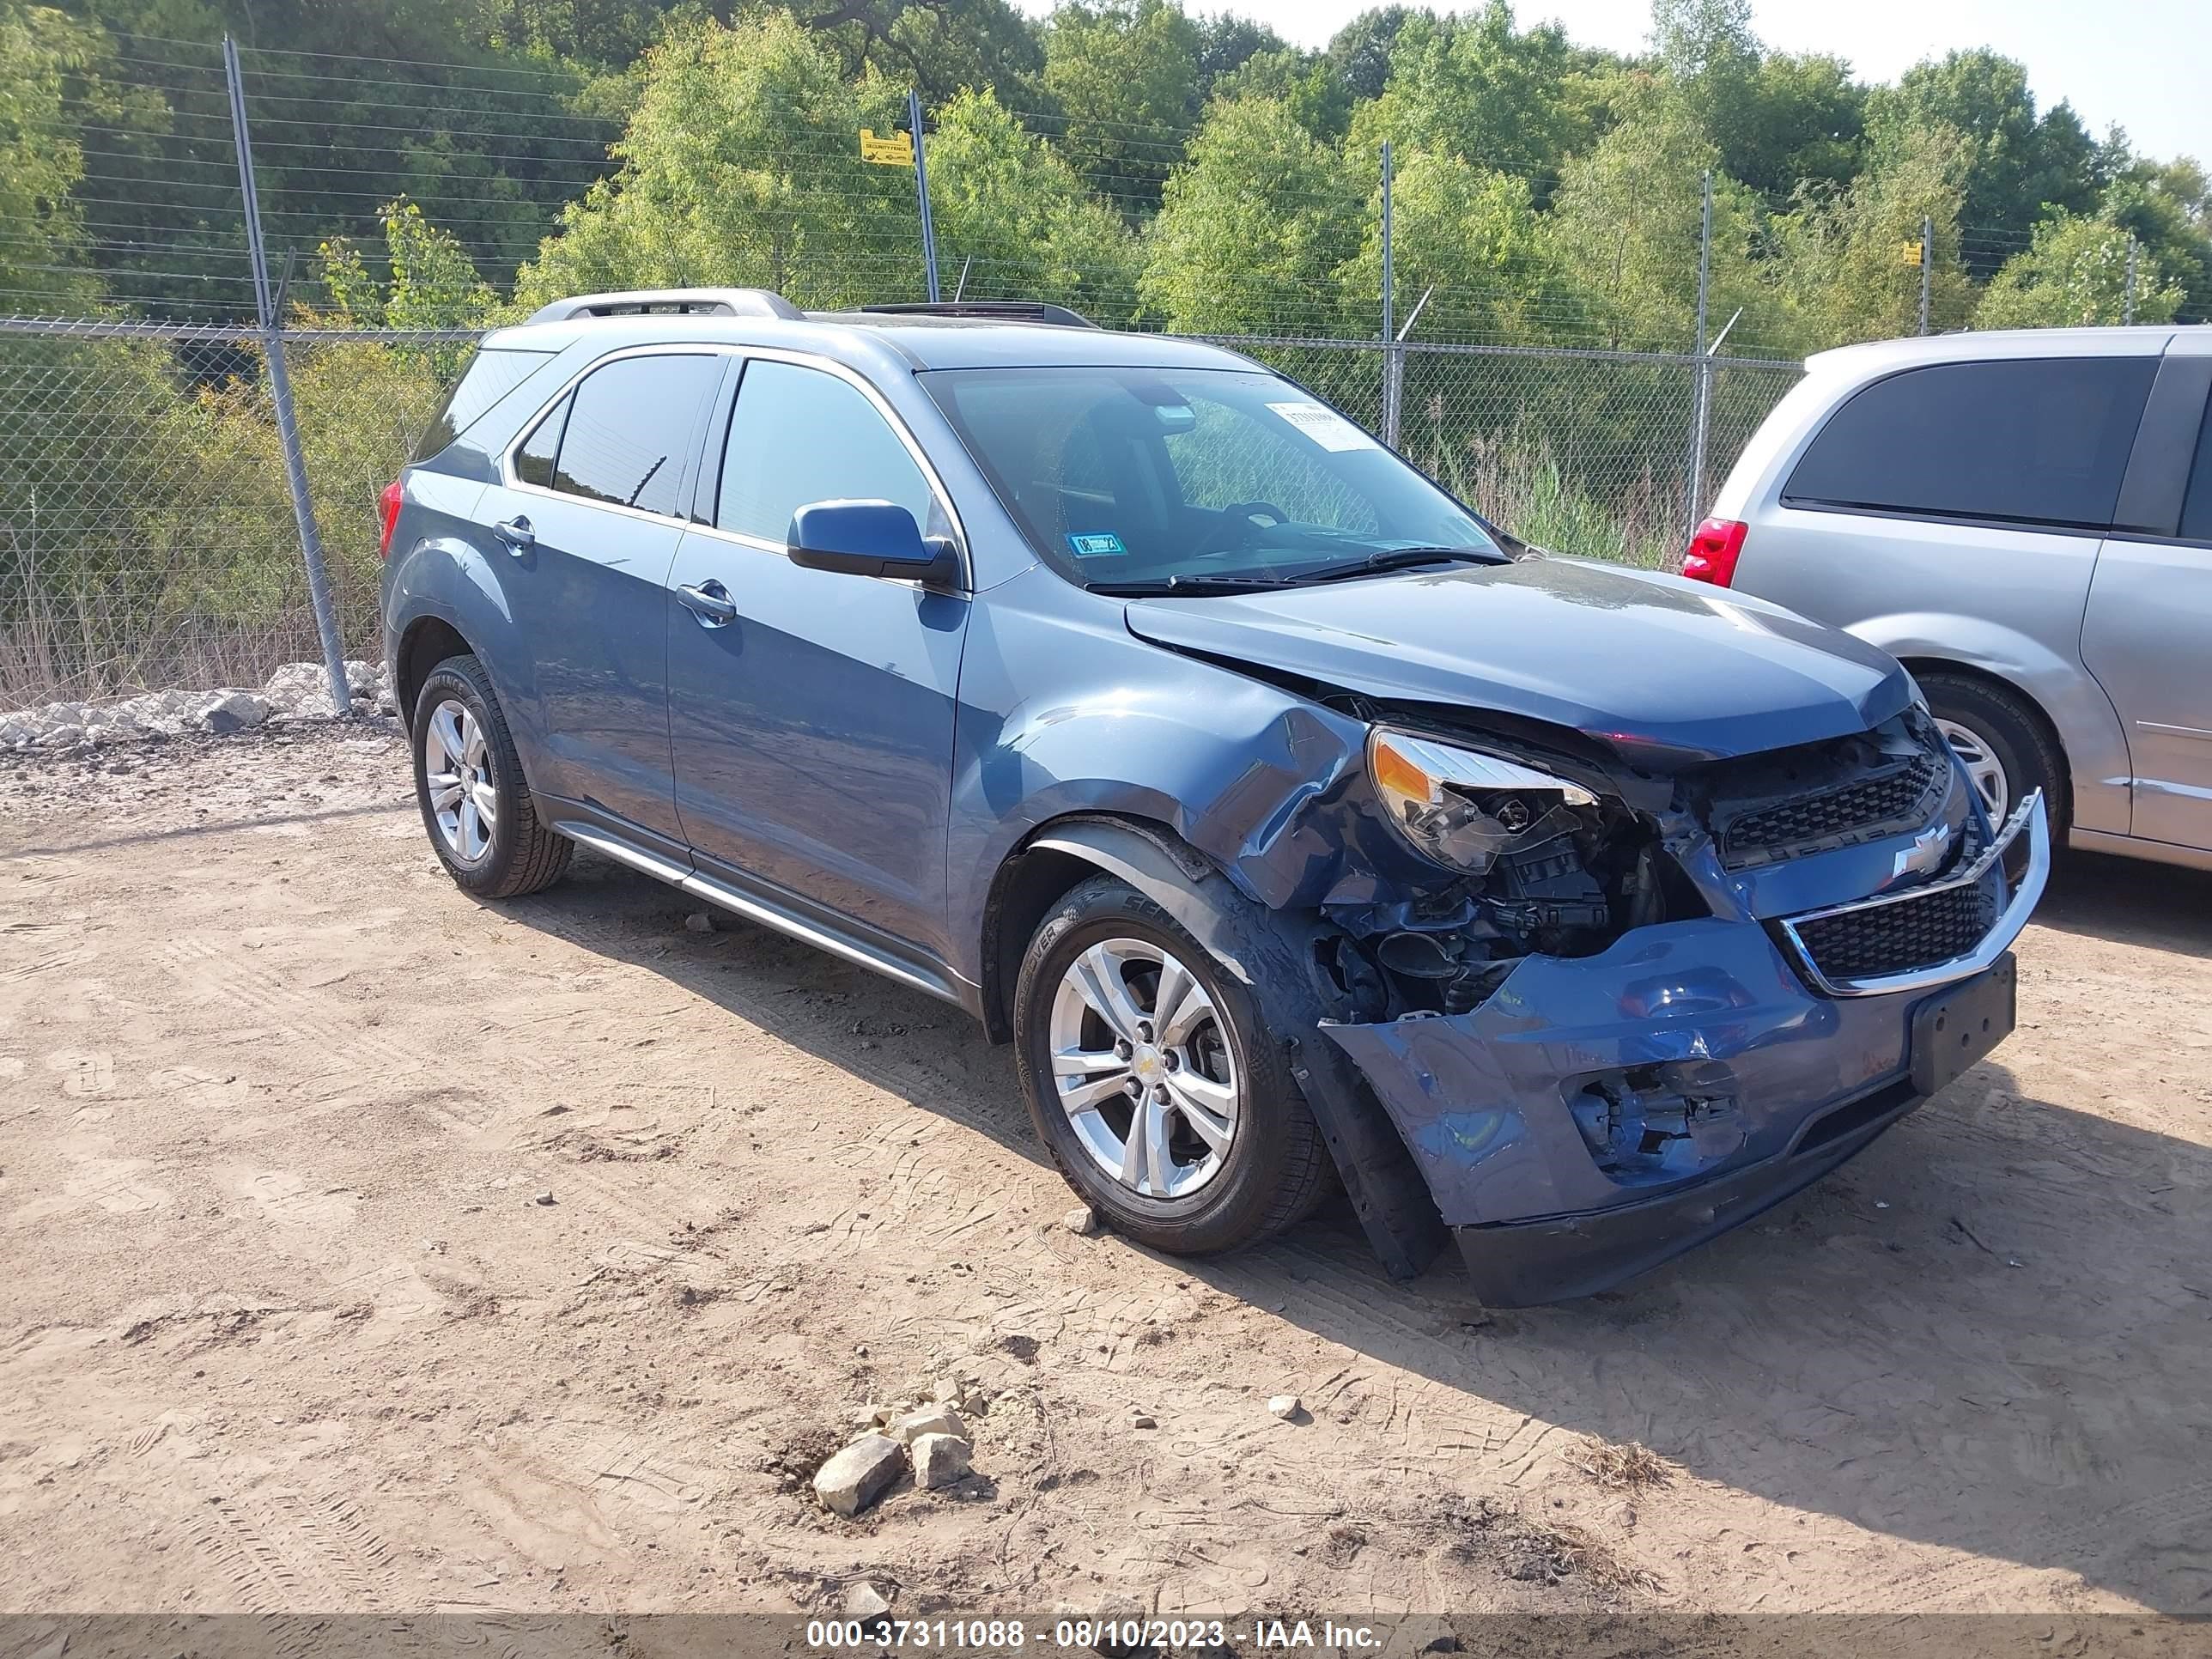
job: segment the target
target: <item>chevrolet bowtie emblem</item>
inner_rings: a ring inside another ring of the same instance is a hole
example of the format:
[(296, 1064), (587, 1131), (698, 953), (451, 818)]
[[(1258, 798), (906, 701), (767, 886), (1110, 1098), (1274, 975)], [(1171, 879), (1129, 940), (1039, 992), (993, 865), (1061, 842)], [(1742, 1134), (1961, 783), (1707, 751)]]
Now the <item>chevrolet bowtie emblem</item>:
[(1893, 884), (1910, 875), (1927, 875), (1934, 873), (1941, 866), (1948, 849), (1952, 833), (1948, 824), (1937, 823), (1930, 826), (1917, 836), (1910, 847), (1896, 854), (1891, 880)]

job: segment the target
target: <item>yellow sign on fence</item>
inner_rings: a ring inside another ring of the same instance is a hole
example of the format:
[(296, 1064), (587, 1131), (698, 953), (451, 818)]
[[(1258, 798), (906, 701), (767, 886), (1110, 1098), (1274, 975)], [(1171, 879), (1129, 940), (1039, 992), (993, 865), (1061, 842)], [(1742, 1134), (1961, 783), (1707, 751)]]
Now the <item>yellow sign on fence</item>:
[(879, 136), (865, 127), (860, 133), (860, 155), (864, 161), (883, 165), (908, 167), (913, 164), (913, 151), (910, 136), (902, 131)]
[(1923, 245), (1918, 240), (1901, 242), (1899, 246), (1899, 258), (1900, 264), (1917, 267), (1921, 264), (1923, 258)]

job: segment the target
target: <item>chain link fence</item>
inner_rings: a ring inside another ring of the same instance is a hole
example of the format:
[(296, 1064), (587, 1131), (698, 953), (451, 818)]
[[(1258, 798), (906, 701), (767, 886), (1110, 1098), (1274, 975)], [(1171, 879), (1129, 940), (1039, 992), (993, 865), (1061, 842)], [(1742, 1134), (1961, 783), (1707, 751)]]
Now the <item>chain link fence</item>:
[[(0, 710), (167, 689), (258, 685), (277, 665), (321, 656), (258, 331), (240, 327), (0, 319)], [(1234, 336), (1217, 340), (1286, 374), (1369, 428), (1380, 429), (1393, 352), (1399, 354), (1401, 448), (1419, 466), (1516, 535), (1559, 551), (1657, 567), (1675, 558), (1696, 511), (1689, 478), (1698, 359), (1685, 356)], [(311, 501), (320, 526), (345, 656), (377, 657), (378, 494), (401, 468), (471, 352), (471, 335), (294, 330), (284, 336)], [(1795, 365), (1717, 359), (1704, 492), (1709, 496), (1753, 430), (1796, 378)]]
[[(321, 658), (258, 331), (236, 328), (0, 320), (0, 710), (167, 689), (259, 685), (277, 664)], [(376, 655), (377, 494), (399, 468), (467, 354), (466, 342), (350, 334), (288, 336), (287, 348), (313, 499), (322, 526), (347, 655)]]

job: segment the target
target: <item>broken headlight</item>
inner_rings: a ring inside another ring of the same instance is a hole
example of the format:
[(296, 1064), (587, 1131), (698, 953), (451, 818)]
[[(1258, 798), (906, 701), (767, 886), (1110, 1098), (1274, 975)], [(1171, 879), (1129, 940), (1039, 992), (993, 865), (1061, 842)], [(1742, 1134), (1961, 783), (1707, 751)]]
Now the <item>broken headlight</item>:
[(1533, 848), (1578, 828), (1574, 809), (1596, 805), (1598, 798), (1586, 787), (1514, 760), (1459, 747), (1433, 738), (1377, 726), (1367, 743), (1370, 776), (1392, 823), (1417, 850), (1441, 865), (1470, 875), (1485, 875), (1500, 854), (1520, 848)]

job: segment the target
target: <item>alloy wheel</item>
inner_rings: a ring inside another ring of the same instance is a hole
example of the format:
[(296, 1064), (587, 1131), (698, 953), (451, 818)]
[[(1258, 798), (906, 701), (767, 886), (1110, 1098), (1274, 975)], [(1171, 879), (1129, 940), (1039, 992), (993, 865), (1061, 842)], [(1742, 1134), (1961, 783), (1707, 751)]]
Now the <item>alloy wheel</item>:
[(2002, 824), (2009, 805), (2009, 786), (2003, 768), (1989, 740), (1979, 733), (1950, 719), (1938, 719), (1936, 722), (1941, 733), (1964, 766), (1971, 781), (1981, 797), (1985, 811), (1993, 823)]
[(488, 855), (497, 823), (497, 796), (484, 732), (478, 719), (462, 702), (449, 698), (437, 704), (425, 726), (423, 777), (434, 820), (447, 850), (465, 864), (474, 865)]
[(1068, 964), (1054, 993), (1049, 1030), (1054, 1088), (1078, 1138), (1101, 1173), (1136, 1194), (1159, 1200), (1187, 1198), (1214, 1180), (1224, 1165), (1243, 1116), (1241, 1082), (1221, 1013), (1199, 978), (1171, 952), (1149, 941), (1116, 936), (1090, 946)]

